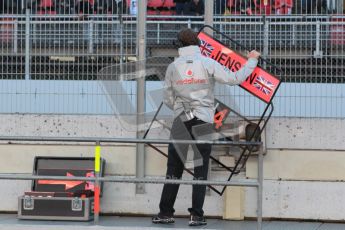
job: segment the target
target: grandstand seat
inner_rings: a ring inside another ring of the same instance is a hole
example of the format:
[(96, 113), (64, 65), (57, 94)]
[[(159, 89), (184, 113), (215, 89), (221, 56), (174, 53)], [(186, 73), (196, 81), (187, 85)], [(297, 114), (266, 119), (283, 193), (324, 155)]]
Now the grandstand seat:
[(41, 0), (39, 6), (41, 8), (53, 8), (54, 6), (55, 5), (53, 0)]
[(340, 24), (331, 24), (330, 29), (330, 36), (331, 45), (334, 45), (335, 47), (339, 46), (343, 47), (345, 44), (345, 19), (343, 18), (334, 18), (330, 21), (337, 23), (342, 23)]
[(175, 15), (176, 12), (173, 10), (162, 10), (161, 12), (160, 10), (160, 15), (165, 16), (170, 16)]
[(170, 8), (172, 8), (176, 6), (176, 5), (173, 0), (164, 0), (163, 7)]
[(283, 14), (281, 15), (287, 14), (291, 14), (291, 12), (293, 5), (293, 1), (291, 0), (275, 0), (274, 9), (275, 7), (275, 13), (278, 14)]
[(176, 11), (174, 10), (160, 10), (148, 9), (147, 12), (148, 17), (149, 15), (149, 20), (153, 20), (154, 21), (159, 20), (159, 21), (163, 20), (165, 21), (176, 20), (173, 18), (166, 17), (162, 18), (157, 18), (153, 16), (171, 16), (176, 15)]
[(164, 3), (164, 0), (148, 0), (147, 5), (147, 7), (152, 8), (156, 8), (163, 7)]
[(148, 9), (147, 11), (147, 15), (155, 15), (170, 16), (175, 15), (176, 12), (173, 10), (158, 10)]
[(147, 15), (159, 15), (160, 12), (157, 10), (148, 9), (147, 11)]
[(227, 7), (231, 8), (235, 6), (235, 0), (228, 0), (227, 3)]
[(175, 7), (175, 4), (173, 0), (148, 0), (147, 6), (148, 8), (147, 14), (150, 15), (155, 15), (168, 16), (175, 15), (176, 11), (171, 9)]
[(38, 6), (38, 8), (37, 13), (41, 15), (48, 14), (54, 15), (56, 14), (55, 5), (56, 7), (55, 2), (54, 0), (41, 0)]
[(50, 10), (37, 10), (37, 14), (40, 15), (56, 15), (56, 11)]
[[(0, 44), (5, 44), (7, 45), (12, 43), (13, 41), (14, 24), (12, 23), (14, 19), (10, 18), (1, 18), (0, 21), (2, 22), (0, 25)], [(7, 25), (6, 22), (9, 22)]]

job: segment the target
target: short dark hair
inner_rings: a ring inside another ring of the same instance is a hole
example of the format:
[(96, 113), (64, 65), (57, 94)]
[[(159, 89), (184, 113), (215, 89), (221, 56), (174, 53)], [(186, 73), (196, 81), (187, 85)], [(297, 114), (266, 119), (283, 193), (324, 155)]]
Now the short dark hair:
[(178, 41), (180, 42), (182, 47), (193, 45), (200, 45), (200, 41), (198, 38), (198, 34), (191, 29), (187, 28), (185, 28), (180, 30), (177, 36)]

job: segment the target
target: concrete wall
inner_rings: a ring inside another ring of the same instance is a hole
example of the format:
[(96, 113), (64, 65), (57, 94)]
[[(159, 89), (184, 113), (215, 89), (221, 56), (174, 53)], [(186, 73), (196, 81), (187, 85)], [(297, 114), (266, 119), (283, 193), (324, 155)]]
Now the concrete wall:
[[(11, 113), (52, 114), (59, 114), (96, 115), (103, 114), (107, 115), (122, 114), (134, 114), (136, 110), (136, 88), (136, 81), (82, 81), (56, 80), (52, 81), (40, 80), (31, 81), (15, 80), (2, 80), (0, 83), (1, 104), (0, 111), (1, 114)], [(299, 83), (282, 83), (273, 101), (275, 106), (274, 112), (274, 116), (278, 117), (298, 117), (311, 118), (315, 117), (330, 118), (345, 118), (345, 107), (339, 105), (345, 105), (345, 100), (343, 93), (345, 90), (345, 84), (333, 83)], [(229, 87), (228, 85), (216, 84), (215, 89), (215, 94), (218, 100), (223, 102), (243, 115), (256, 117), (262, 114), (266, 104), (239, 87)], [(147, 81), (145, 88), (146, 91), (145, 106), (147, 113), (155, 112), (162, 101), (163, 91), (162, 81)], [(171, 111), (163, 108), (160, 114), (170, 115)]]
[[(0, 146), (1, 157), (0, 166), (0, 173), (32, 173), (33, 160), (35, 156), (93, 156), (94, 147), (90, 146), (68, 145), (38, 145), (16, 144), (4, 144)], [(104, 187), (104, 196), (102, 200), (101, 209), (103, 213), (121, 213), (144, 214), (152, 214), (158, 211), (158, 205), (162, 185), (146, 185), (146, 194), (140, 195), (135, 193), (135, 184), (106, 183)], [(135, 172), (135, 146), (131, 145), (117, 145), (115, 146), (101, 146), (102, 157), (106, 158), (106, 175), (134, 176)], [(0, 211), (17, 211), (17, 197), (30, 189), (30, 182), (26, 181), (15, 181), (1, 180), (0, 183), (2, 188), (0, 192), (1, 200)], [(165, 172), (166, 159), (152, 150), (148, 148), (146, 160), (147, 166), (146, 170), (147, 175), (156, 176), (162, 176)], [(191, 186), (181, 186), (181, 190), (179, 196), (176, 206), (177, 214), (187, 214), (187, 209), (191, 203), (190, 198), (191, 190)], [(205, 207), (211, 215), (218, 216), (222, 216), (223, 204), (218, 195), (214, 194), (207, 197), (207, 201)], [(219, 177), (216, 173), (212, 178)], [(185, 178), (192, 179), (187, 174)], [(165, 146), (162, 150), (166, 150)]]
[[(310, 119), (288, 118), (273, 118), (266, 129), (267, 151), (264, 160), (264, 217), (277, 218), (344, 220), (345, 207), (343, 195), (345, 191), (345, 187), (342, 181), (345, 179), (345, 142), (345, 134), (339, 130), (345, 128), (344, 119)], [(105, 137), (134, 137), (135, 133), (128, 131), (120, 124), (118, 120), (110, 116), (37, 115), (0, 115), (1, 124), (0, 131), (4, 136), (37, 136), (88, 137), (92, 136)], [(93, 156), (94, 146), (76, 143), (69, 145), (62, 143), (7, 143), (3, 142), (0, 146), (0, 173), (31, 173), (34, 156)], [(135, 186), (131, 184), (107, 183), (104, 188), (105, 192), (102, 201), (102, 213), (123, 213), (152, 214), (157, 212), (161, 189), (161, 185), (146, 185), (146, 194), (135, 194)], [(223, 216), (227, 218), (238, 219), (245, 217), (254, 217), (256, 209), (256, 190), (249, 188), (245, 188), (241, 190), (230, 189), (226, 196), (220, 197), (212, 191), (206, 196), (205, 209), (206, 214), (212, 216)], [(128, 144), (108, 145), (102, 147), (102, 156), (107, 160), (106, 175), (135, 176), (135, 146)], [(30, 189), (30, 181), (8, 181), (2, 180), (0, 194), (1, 200), (0, 211), (17, 211), (17, 197)], [(151, 149), (147, 149), (146, 160), (146, 175), (154, 177), (164, 175), (166, 167), (166, 159)], [(176, 214), (181, 215), (187, 215), (187, 209), (191, 204), (191, 186), (181, 186), (176, 205)], [(241, 175), (237, 179), (256, 178), (256, 160), (254, 156), (248, 161), (246, 175)], [(216, 180), (224, 180), (228, 175), (224, 172), (212, 172), (210, 178)], [(157, 129), (153, 133), (151, 137), (167, 137), (168, 133)], [(166, 151), (166, 147), (160, 147)]]

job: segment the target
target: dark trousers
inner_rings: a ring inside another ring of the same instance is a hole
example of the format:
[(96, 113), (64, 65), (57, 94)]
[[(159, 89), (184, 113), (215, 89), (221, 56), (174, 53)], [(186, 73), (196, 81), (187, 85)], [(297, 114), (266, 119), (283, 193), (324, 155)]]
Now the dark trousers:
[[(168, 151), (168, 157), (166, 179), (181, 179), (183, 173), (184, 165), (187, 155), (189, 144), (169, 144)], [(192, 145), (194, 153), (194, 180), (207, 180), (208, 169), (210, 153), (211, 153), (211, 144), (199, 144), (197, 145)], [(172, 126), (171, 135), (171, 140), (190, 140), (197, 139), (197, 134), (193, 133), (193, 127), (195, 126), (208, 124), (196, 118), (189, 121), (183, 122), (178, 116), (174, 121)], [(173, 208), (179, 188), (179, 184), (165, 184), (162, 193), (159, 208), (160, 206), (160, 214), (168, 216), (172, 216), (175, 211)], [(192, 198), (192, 208), (187, 209), (192, 215), (203, 216), (203, 207), (206, 190), (206, 185), (193, 185)]]

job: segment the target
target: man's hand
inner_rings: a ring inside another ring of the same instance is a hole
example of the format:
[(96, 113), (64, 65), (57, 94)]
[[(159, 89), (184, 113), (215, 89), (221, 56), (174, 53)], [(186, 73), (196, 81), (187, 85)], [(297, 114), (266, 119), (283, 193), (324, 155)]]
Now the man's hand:
[(258, 52), (254, 50), (253, 50), (247, 54), (248, 59), (249, 58), (253, 58), (258, 59), (259, 58), (261, 54)]

